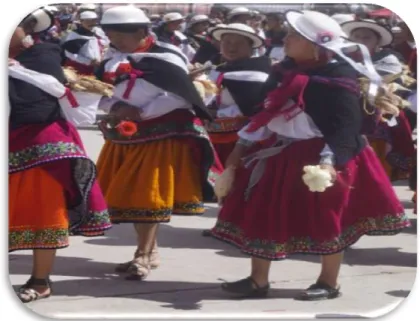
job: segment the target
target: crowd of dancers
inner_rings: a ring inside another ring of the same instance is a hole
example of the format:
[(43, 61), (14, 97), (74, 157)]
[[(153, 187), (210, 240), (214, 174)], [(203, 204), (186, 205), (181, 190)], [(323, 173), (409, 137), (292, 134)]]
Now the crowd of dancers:
[[(153, 17), (133, 5), (121, 5), (108, 9), (99, 17), (96, 5), (80, 5), (76, 15), (66, 14), (51, 6), (40, 8), (26, 17), (15, 30), (9, 48), (9, 251), (33, 250), (33, 268), (28, 282), (20, 288), (18, 296), (25, 303), (48, 297), (52, 294), (51, 272), (57, 249), (69, 246), (70, 235), (101, 236), (114, 224), (134, 224), (137, 240), (133, 257), (115, 267), (127, 280), (143, 280), (161, 264), (157, 240), (159, 224), (169, 222), (172, 215), (199, 215), (205, 212), (204, 202), (220, 202), (220, 211), (213, 229), (203, 231), (203, 235), (229, 242), (251, 257), (251, 275), (238, 281), (222, 283), (223, 290), (240, 297), (265, 297), (269, 290), (270, 263), (296, 253), (318, 254), (323, 259), (321, 272), (313, 284), (299, 294), (299, 300), (333, 299), (341, 295), (338, 278), (344, 250), (364, 235), (394, 235), (410, 225), (409, 221), (391, 185), (391, 180), (410, 179), (412, 191), (416, 191), (416, 152), (412, 134), (416, 126), (416, 46), (408, 28), (402, 20), (392, 27), (379, 22), (349, 14), (328, 15), (311, 10), (261, 14), (240, 6), (229, 11), (216, 7), (210, 14), (185, 17), (176, 11)], [(106, 140), (96, 164), (87, 156), (76, 126), (93, 105), (107, 114), (97, 125)], [(303, 174), (311, 169), (314, 183)], [(325, 187), (320, 186), (319, 177), (327, 177)]]

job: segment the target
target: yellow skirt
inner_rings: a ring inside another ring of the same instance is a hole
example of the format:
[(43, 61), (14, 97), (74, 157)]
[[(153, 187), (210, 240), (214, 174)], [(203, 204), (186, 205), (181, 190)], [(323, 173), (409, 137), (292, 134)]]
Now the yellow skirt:
[(175, 138), (170, 138), (162, 140), (138, 144), (121, 145), (107, 140), (102, 150), (97, 165), (99, 182), (110, 210), (112, 223), (131, 223), (147, 222), (151, 223), (168, 222), (172, 214), (192, 215), (205, 213), (202, 201), (202, 183), (200, 177), (200, 168), (194, 163), (190, 144), (191, 140), (187, 140)]
[(67, 247), (69, 243), (69, 221), (67, 213), (65, 196), (63, 188), (59, 182), (58, 182), (45, 171), (38, 167), (11, 174), (9, 174), (9, 251), (35, 249), (55, 249)]

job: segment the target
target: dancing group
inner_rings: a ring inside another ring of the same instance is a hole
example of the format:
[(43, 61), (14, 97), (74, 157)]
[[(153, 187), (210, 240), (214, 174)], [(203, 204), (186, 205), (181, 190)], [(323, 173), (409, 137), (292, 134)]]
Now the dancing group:
[[(9, 49), (9, 98), (10, 102), (9, 161), (9, 251), (33, 250), (33, 266), (30, 280), (20, 288), (18, 295), (23, 303), (49, 297), (53, 291), (50, 276), (57, 249), (69, 246), (69, 235), (100, 236), (114, 224), (133, 222), (138, 242), (132, 259), (115, 267), (130, 280), (143, 280), (160, 265), (157, 239), (159, 223), (169, 222), (172, 214), (199, 215), (204, 213), (204, 200), (214, 197), (212, 187), (225, 168), (235, 172), (230, 192), (221, 199), (221, 208), (215, 226), (205, 234), (235, 245), (251, 257), (251, 273), (249, 277), (222, 285), (223, 290), (240, 297), (264, 297), (268, 294), (270, 262), (298, 253), (319, 255), (322, 259), (322, 270), (315, 283), (300, 293), (297, 299), (306, 300), (332, 299), (341, 295), (338, 278), (344, 250), (365, 235), (394, 235), (410, 225), (386, 172), (366, 137), (372, 127), (383, 126), (390, 131), (403, 115), (397, 102), (402, 103), (383, 82), (380, 66), (396, 62), (384, 54), (380, 55), (380, 46), (388, 42), (372, 21), (345, 27), (330, 17), (315, 11), (288, 11), (285, 16), (289, 30), (284, 40), (285, 59), (273, 64), (268, 56), (255, 54), (265, 41), (250, 27), (239, 22), (213, 27), (209, 33), (218, 49), (218, 64), (207, 76), (199, 72), (192, 78), (191, 61), (178, 46), (160, 40), (149, 32), (150, 21), (143, 11), (133, 6), (117, 6), (104, 12), (99, 24), (110, 44), (104, 56), (101, 38), (87, 33), (68, 39), (61, 48), (57, 45), (36, 40), (36, 35), (51, 27), (54, 19), (47, 10), (39, 9), (27, 17), (14, 32)], [(98, 125), (106, 140), (96, 164), (88, 158), (76, 128), (61, 112), (64, 103), (82, 109), (73, 90), (69, 89), (63, 66), (91, 75), (113, 87), (112, 96), (100, 98), (99, 108), (108, 114)], [(302, 178), (304, 167), (315, 164), (331, 178), (332, 185), (323, 192), (311, 192)], [(197, 85), (201, 77), (207, 77), (216, 86), (210, 99), (199, 92)], [(372, 48), (357, 43), (358, 35), (374, 30), (377, 38)], [(81, 24), (94, 27), (85, 21), (95, 19), (89, 12)], [(361, 90), (360, 78), (367, 80), (368, 90)], [(381, 104), (381, 95), (388, 95), (387, 103)], [(402, 70), (388, 70), (390, 74), (402, 74)], [(92, 52), (89, 64), (81, 67)]]

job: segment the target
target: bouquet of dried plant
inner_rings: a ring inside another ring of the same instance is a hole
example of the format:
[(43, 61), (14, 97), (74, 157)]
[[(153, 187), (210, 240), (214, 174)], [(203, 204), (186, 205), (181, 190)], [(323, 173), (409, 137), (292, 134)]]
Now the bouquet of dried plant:
[(88, 76), (80, 75), (72, 68), (67, 67), (63, 68), (64, 74), (68, 82), (70, 89), (81, 92), (85, 92), (102, 95), (103, 96), (110, 97), (113, 95), (113, 91), (114, 87), (111, 85), (98, 80), (93, 76)]

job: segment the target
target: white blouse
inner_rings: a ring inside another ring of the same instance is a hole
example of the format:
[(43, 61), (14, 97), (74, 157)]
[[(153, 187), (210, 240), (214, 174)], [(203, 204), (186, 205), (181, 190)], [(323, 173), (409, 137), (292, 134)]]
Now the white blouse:
[[(216, 114), (217, 118), (223, 118), (227, 117), (231, 118), (244, 116), (235, 102), (231, 94), (227, 88), (223, 88), (220, 95), (220, 106), (219, 106)], [(224, 74), (224, 78), (227, 79), (242, 81), (252, 81), (265, 82), (269, 75), (263, 72), (249, 71), (236, 71), (234, 72), (228, 72)], [(215, 83), (220, 74), (217, 70), (212, 70), (208, 78)]]
[[(137, 78), (128, 98), (126, 99), (123, 97), (128, 85), (129, 80), (124, 81), (115, 86), (113, 97), (109, 98), (104, 97), (101, 101), (99, 108), (108, 113), (110, 112), (111, 108), (116, 102), (121, 101), (125, 102), (141, 110), (141, 117), (145, 120), (156, 118), (164, 115), (178, 109), (192, 109), (192, 105), (184, 99), (172, 93), (165, 91), (141, 78)], [(120, 63), (127, 63), (128, 54), (124, 54), (119, 52), (114, 52), (113, 57), (105, 64), (104, 69), (105, 72), (115, 72), (117, 69)]]

